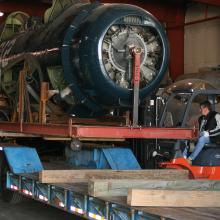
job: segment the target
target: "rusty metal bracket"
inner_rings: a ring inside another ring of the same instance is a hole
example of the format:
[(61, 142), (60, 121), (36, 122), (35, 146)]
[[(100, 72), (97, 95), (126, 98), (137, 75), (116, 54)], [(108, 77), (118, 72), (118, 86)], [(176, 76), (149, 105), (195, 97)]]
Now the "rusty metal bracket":
[(40, 98), (39, 115), (39, 123), (44, 124), (47, 122), (46, 105), (48, 100), (55, 94), (59, 93), (59, 91), (57, 90), (49, 90), (49, 83), (47, 82), (42, 82), (41, 85)]
[(24, 66), (22, 70), (19, 72), (18, 87), (19, 87), (18, 94), (18, 99), (15, 110), (14, 110), (11, 121), (14, 122), (18, 121), (20, 124), (20, 130), (22, 133), (22, 123), (25, 121), (25, 113), (27, 114), (26, 117), (29, 117), (26, 120), (27, 121), (31, 123), (33, 123), (33, 120), (30, 105), (27, 89), (26, 91), (26, 75), (27, 75), (29, 70), (28, 65), (25, 61), (24, 63)]

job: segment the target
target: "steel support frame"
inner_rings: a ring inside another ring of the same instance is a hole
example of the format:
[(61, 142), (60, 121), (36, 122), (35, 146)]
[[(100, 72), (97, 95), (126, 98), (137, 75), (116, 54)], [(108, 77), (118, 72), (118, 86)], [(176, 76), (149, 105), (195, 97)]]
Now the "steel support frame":
[(181, 128), (169, 128), (147, 127), (126, 127), (104, 126), (91, 126), (75, 125), (71, 125), (71, 119), (69, 125), (57, 124), (40, 124), (26, 123), (22, 123), (0, 122), (0, 130), (11, 132), (26, 134), (38, 135), (43, 137), (47, 136), (56, 137), (66, 137), (84, 139), (82, 138), (97, 139), (125, 139), (123, 138), (132, 139), (138, 138), (141, 139), (195, 139), (197, 136), (197, 130), (193, 129)]
[(7, 188), (12, 191), (20, 193), (26, 197), (39, 201), (75, 215), (82, 217), (86, 219), (107, 220), (121, 220), (121, 216), (125, 220), (159, 220), (161, 219), (168, 220), (170, 219), (161, 216), (142, 212), (136, 208), (114, 202), (108, 201), (104, 199), (99, 198), (95, 198), (86, 194), (81, 193), (73, 191), (72, 189), (64, 188), (60, 186), (39, 183), (38, 181), (30, 178), (9, 173), (7, 175)]

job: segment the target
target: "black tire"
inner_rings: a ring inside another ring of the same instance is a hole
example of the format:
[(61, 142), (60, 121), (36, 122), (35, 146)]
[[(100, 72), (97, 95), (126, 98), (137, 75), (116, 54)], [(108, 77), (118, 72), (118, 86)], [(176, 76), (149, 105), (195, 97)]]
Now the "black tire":
[(15, 204), (16, 204), (22, 201), (23, 200), (23, 196), (17, 192), (11, 191), (6, 188), (6, 186), (7, 172), (9, 171), (9, 167), (6, 160), (4, 155), (3, 152), (0, 152), (0, 180), (1, 196), (2, 200), (8, 203)]

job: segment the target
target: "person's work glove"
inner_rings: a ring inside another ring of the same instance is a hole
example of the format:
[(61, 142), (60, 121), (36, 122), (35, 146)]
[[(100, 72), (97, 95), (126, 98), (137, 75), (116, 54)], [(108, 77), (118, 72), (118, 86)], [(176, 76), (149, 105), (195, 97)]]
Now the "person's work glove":
[(207, 131), (203, 131), (201, 135), (201, 136), (208, 137), (209, 137), (209, 132)]

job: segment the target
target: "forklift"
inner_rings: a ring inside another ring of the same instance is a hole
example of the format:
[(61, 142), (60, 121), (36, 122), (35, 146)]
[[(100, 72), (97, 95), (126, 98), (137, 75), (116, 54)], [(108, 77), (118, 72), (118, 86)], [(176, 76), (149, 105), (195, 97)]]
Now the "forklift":
[[(220, 90), (193, 90), (189, 91), (180, 91), (172, 93), (167, 100), (160, 118), (159, 127), (179, 127), (183, 128), (190, 127), (194, 127), (195, 130), (198, 130), (198, 122), (197, 122), (199, 115), (199, 103), (200, 103), (206, 100), (210, 101), (213, 110), (219, 112), (220, 108), (219, 97), (220, 99)], [(188, 148), (188, 155), (192, 145), (192, 141), (179, 140), (173, 145), (172, 149), (168, 149), (164, 150), (163, 145), (166, 145), (164, 141), (159, 142), (161, 150), (162, 148), (162, 152), (154, 152), (155, 157), (158, 155), (164, 158), (167, 158), (167, 154), (170, 156), (169, 161), (163, 161), (159, 163), (159, 167), (163, 168), (174, 169), (182, 169), (189, 170), (191, 179), (205, 179), (216, 180), (220, 179), (220, 143), (210, 143), (206, 144), (196, 159), (192, 161), (192, 165), (190, 165), (184, 157), (182, 153), (184, 149)], [(193, 140), (194, 144), (197, 140)]]

